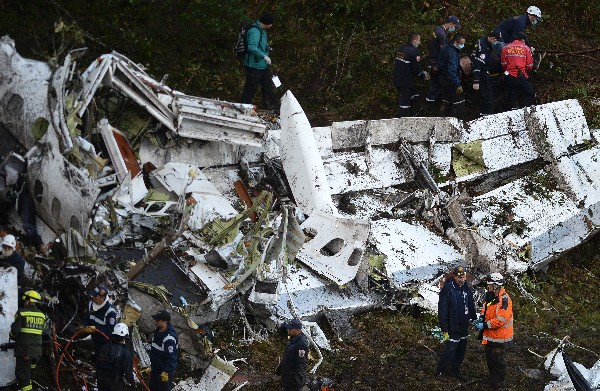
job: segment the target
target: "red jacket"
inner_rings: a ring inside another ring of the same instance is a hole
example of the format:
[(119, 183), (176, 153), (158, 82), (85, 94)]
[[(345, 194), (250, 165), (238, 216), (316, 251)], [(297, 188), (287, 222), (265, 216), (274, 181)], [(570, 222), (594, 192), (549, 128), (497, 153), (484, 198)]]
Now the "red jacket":
[(501, 55), (501, 63), (503, 70), (508, 72), (512, 77), (519, 77), (519, 69), (526, 78), (528, 78), (528, 73), (533, 67), (533, 60), (530, 48), (521, 40), (516, 40), (504, 46)]

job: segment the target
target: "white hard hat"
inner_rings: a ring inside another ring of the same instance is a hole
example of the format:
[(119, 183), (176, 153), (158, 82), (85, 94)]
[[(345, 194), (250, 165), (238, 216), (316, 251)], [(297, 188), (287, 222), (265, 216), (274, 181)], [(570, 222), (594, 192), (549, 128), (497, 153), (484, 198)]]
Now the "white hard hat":
[(504, 278), (501, 273), (496, 272), (495, 273), (491, 273), (487, 278), (488, 284), (491, 284), (501, 286), (504, 284)]
[(537, 17), (537, 18), (541, 20), (542, 18), (541, 10), (536, 6), (531, 6), (526, 10), (527, 14), (533, 15)]
[(125, 337), (130, 334), (129, 333), (128, 327), (126, 324), (122, 323), (117, 323), (119, 324), (116, 324), (113, 330), (112, 334), (115, 335), (122, 337)]
[(3, 240), (2, 245), (5, 246), (11, 247), (12, 249), (16, 249), (16, 240), (14, 236), (9, 234), (3, 238)]

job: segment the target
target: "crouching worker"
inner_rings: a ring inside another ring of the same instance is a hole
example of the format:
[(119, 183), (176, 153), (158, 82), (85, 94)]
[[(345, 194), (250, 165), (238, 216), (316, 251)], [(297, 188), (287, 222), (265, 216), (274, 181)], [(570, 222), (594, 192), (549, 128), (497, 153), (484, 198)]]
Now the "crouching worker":
[(97, 376), (97, 382), (98, 391), (121, 391), (134, 384), (132, 355), (126, 346), (126, 338), (129, 334), (128, 326), (123, 323), (118, 323), (114, 328), (111, 337), (110, 342), (102, 345), (98, 355), (96, 364)]
[(41, 296), (37, 291), (30, 290), (25, 292), (22, 298), (23, 302), (23, 307), (18, 310), (15, 316), (15, 320), (11, 326), (10, 337), (16, 341), (14, 353), (16, 360), (15, 374), (18, 385), (18, 390), (25, 391), (32, 390), (32, 370), (36, 368), (37, 363), (42, 355), (42, 335), (46, 320), (46, 316), (37, 308), (36, 303), (41, 303)]

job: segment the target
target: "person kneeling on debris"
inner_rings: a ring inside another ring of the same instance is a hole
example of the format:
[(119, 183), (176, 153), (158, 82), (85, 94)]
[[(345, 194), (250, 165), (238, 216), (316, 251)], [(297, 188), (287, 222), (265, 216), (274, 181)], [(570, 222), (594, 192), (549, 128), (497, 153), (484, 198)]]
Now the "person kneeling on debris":
[[(116, 312), (112, 305), (108, 299), (109, 290), (103, 285), (98, 285), (95, 289), (89, 292), (91, 299), (88, 306), (88, 312), (84, 318), (80, 330), (87, 333), (92, 333), (92, 340), (94, 344), (95, 353), (97, 358), (99, 352), (103, 345), (109, 342), (108, 338), (112, 333), (116, 323)], [(100, 331), (102, 333), (96, 333), (96, 330)]]
[(482, 343), (485, 347), (485, 352), (487, 364), (494, 391), (501, 391), (505, 390), (505, 376), (506, 372), (505, 353), (505, 346), (511, 343), (513, 338), (513, 320), (512, 301), (504, 288), (504, 277), (499, 273), (491, 273), (487, 279), (487, 285), (488, 291), (486, 294), (484, 306), (482, 310), (483, 315), (477, 324), (477, 328), (483, 331), (482, 338)]
[(176, 332), (170, 322), (171, 316), (167, 311), (163, 310), (152, 316), (156, 323), (156, 327), (151, 346), (150, 358), (151, 362), (150, 383), (150, 391), (170, 391), (173, 387), (173, 381), (178, 359), (178, 338)]
[(447, 280), (439, 294), (438, 311), (439, 325), (444, 336), (445, 346), (437, 368), (437, 372), (438, 376), (444, 376), (449, 375), (463, 381), (466, 380), (464, 376), (461, 372), (461, 366), (463, 362), (467, 347), (467, 343), (469, 324), (469, 320), (476, 320), (476, 311), (472, 292), (466, 281), (466, 271), (463, 266), (458, 266), (453, 269), (452, 277)]
[(42, 334), (45, 324), (46, 318), (45, 314), (38, 309), (36, 303), (41, 303), (41, 295), (33, 289), (25, 292), (22, 298), (23, 302), (23, 307), (18, 310), (15, 316), (15, 320), (11, 326), (10, 337), (16, 341), (14, 355), (16, 358), (15, 375), (18, 383), (19, 390), (24, 391), (32, 390), (32, 370), (36, 368), (37, 363), (42, 355)]
[(302, 322), (296, 318), (291, 321), (284, 323), (283, 327), (287, 329), (288, 335), (292, 338), (285, 349), (282, 360), (276, 371), (281, 377), (281, 381), (284, 391), (301, 391), (305, 383), (305, 377), (308, 364), (308, 342), (307, 338), (302, 331)]
[(128, 387), (134, 385), (132, 356), (125, 344), (125, 340), (129, 333), (127, 325), (123, 323), (118, 323), (114, 328), (112, 333), (110, 342), (103, 345), (98, 355), (96, 364), (97, 378), (97, 385), (98, 391), (122, 391), (126, 385)]

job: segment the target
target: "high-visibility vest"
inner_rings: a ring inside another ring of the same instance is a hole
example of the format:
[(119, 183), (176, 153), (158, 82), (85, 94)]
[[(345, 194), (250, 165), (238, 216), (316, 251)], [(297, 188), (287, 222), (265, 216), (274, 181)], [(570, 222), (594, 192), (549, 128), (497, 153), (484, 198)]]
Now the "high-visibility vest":
[(46, 321), (46, 315), (40, 311), (33, 305), (28, 305), (18, 310), (15, 316), (15, 320), (11, 328), (10, 336), (16, 341), (15, 351), (14, 352), (15, 356), (37, 356), (41, 355), (42, 335)]
[(483, 308), (481, 313), (485, 313), (485, 319), (486, 327), (483, 332), (483, 337), (482, 344), (487, 344), (488, 342), (501, 343), (505, 343), (510, 342), (513, 338), (513, 318), (512, 301), (504, 288), (501, 288), (496, 300), (490, 303), (484, 303), (487, 307), (487, 311)]

